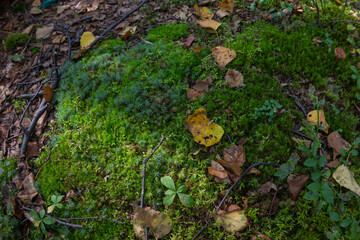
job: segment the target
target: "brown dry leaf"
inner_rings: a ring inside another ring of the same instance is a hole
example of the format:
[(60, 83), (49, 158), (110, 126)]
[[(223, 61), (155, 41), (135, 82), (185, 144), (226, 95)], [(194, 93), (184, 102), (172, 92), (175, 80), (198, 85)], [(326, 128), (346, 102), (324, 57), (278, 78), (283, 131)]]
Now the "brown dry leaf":
[(220, 8), (222, 11), (232, 13), (234, 8), (234, 0), (225, 0), (219, 4), (220, 6)]
[(214, 15), (209, 8), (205, 7), (200, 7), (197, 5), (194, 6), (195, 10), (195, 13), (203, 20), (208, 19), (212, 19)]
[(247, 174), (251, 174), (260, 175), (261, 173), (261, 171), (255, 168), (251, 168), (248, 172)]
[(246, 85), (244, 84), (243, 83), (244, 78), (243, 75), (239, 72), (237, 71), (232, 69), (228, 69), (228, 70), (225, 76), (225, 79), (229, 86), (233, 88), (242, 86), (243, 87)]
[(197, 54), (200, 53), (201, 49), (201, 47), (199, 46), (195, 47), (194, 48), (194, 49)]
[(208, 91), (209, 87), (209, 85), (212, 85), (212, 76), (210, 76), (205, 79), (200, 81), (197, 81), (193, 87), (193, 89), (194, 89), (199, 92)]
[(138, 206), (134, 205), (134, 214), (133, 225), (136, 237), (140, 238), (145, 239), (145, 227), (149, 227), (149, 233), (153, 235), (157, 239), (162, 237), (168, 234), (171, 230), (172, 222), (169, 216), (163, 213), (154, 210), (150, 208), (142, 208)]
[(50, 37), (50, 35), (54, 28), (54, 26), (47, 26), (40, 28), (36, 29), (36, 39), (46, 39), (49, 35)]
[(99, 6), (100, 3), (104, 1), (102, 0), (93, 0), (91, 7), (87, 7), (87, 10), (88, 12), (97, 10)]
[(29, 35), (33, 29), (34, 28), (34, 24), (32, 24), (30, 25), (23, 30), (22, 33), (24, 34), (28, 34)]
[(227, 208), (227, 212), (231, 212), (242, 209), (237, 205), (233, 204), (231, 205)]
[(338, 132), (333, 132), (328, 135), (327, 140), (330, 147), (334, 149), (334, 156), (336, 157), (339, 155), (341, 155), (341, 148), (345, 149), (347, 152), (351, 147), (351, 145), (346, 141), (342, 138)]
[(31, 6), (34, 7), (40, 7), (41, 5), (41, 0), (35, 0), (33, 1)]
[(266, 182), (268, 183), (262, 185), (258, 190), (258, 192), (261, 194), (259, 195), (263, 195), (269, 193), (271, 189), (274, 189), (276, 192), (277, 188), (276, 185), (273, 183), (269, 181), (270, 182)]
[(213, 145), (219, 142), (223, 136), (224, 132), (223, 128), (212, 121), (209, 120), (206, 115), (207, 114), (205, 109), (203, 108), (198, 108), (193, 115), (189, 116), (185, 123), (185, 125), (186, 129), (190, 130), (194, 138), (194, 141), (204, 145), (208, 147)]
[(330, 168), (335, 168), (340, 165), (340, 163), (338, 159), (334, 160), (328, 163), (327, 164), (326, 166)]
[(199, 92), (191, 88), (192, 89), (188, 89), (187, 92), (187, 96), (189, 99), (190, 100), (198, 99), (205, 93), (203, 92)]
[(187, 39), (181, 44), (183, 44), (183, 48), (187, 49), (191, 46), (192, 42), (196, 39), (195, 38), (194, 34), (191, 34), (191, 35), (187, 37)]
[(122, 31), (119, 32), (119, 36), (120, 35), (124, 38), (122, 39), (127, 39), (127, 38), (135, 33), (137, 27), (135, 26), (125, 26)]
[(43, 88), (44, 98), (47, 102), (50, 102), (54, 94), (54, 92), (52, 88), (48, 85), (47, 85)]
[(57, 6), (57, 14), (60, 14), (64, 12), (64, 11), (70, 7), (70, 5), (64, 5), (60, 6)]
[(306, 182), (309, 178), (309, 177), (305, 175), (301, 175), (293, 179), (289, 179), (288, 177), (289, 191), (290, 195), (293, 200), (295, 201), (303, 188)]
[(224, 47), (219, 46), (212, 48), (212, 54), (214, 59), (220, 67), (221, 68), (223, 68), (234, 59), (236, 58), (236, 53), (235, 51)]
[(24, 203), (31, 203), (33, 200), (38, 194), (38, 193), (34, 185), (34, 177), (33, 173), (31, 173), (25, 177), (21, 184), (23, 190), (19, 192), (16, 196), (18, 198)]
[(208, 167), (208, 171), (210, 175), (215, 176), (221, 179), (229, 177), (227, 171), (217, 162), (212, 160), (211, 163), (211, 167)]
[(353, 192), (360, 196), (360, 187), (356, 181), (354, 177), (354, 173), (348, 169), (345, 165), (340, 165), (333, 174), (333, 177), (340, 186), (345, 187), (349, 189)]
[(216, 13), (216, 15), (222, 19), (223, 18), (226, 16), (230, 15), (230, 13), (222, 10), (220, 8)]
[(335, 50), (335, 54), (338, 59), (344, 59), (346, 58), (346, 54), (344, 50), (341, 48), (336, 48)]
[(238, 145), (233, 145), (230, 149), (224, 148), (223, 151), (224, 160), (219, 159), (218, 162), (222, 165), (232, 173), (236, 175), (238, 177), (240, 177), (242, 173), (242, 169), (241, 168), (245, 162), (246, 158), (245, 151), (242, 145), (236, 146)]
[(59, 35), (55, 37), (52, 41), (52, 43), (58, 44), (64, 42), (66, 38), (67, 37)]
[[(323, 131), (327, 134), (330, 126), (326, 121), (325, 119), (325, 115), (323, 111), (324, 110), (318, 110), (320, 111), (314, 110), (307, 114), (307, 121), (310, 123), (314, 124), (318, 124), (322, 125), (327, 128)], [(319, 118), (318, 120), (318, 116), (319, 114)]]
[(216, 31), (217, 29), (217, 28), (222, 24), (213, 20), (207, 19), (205, 20), (201, 20), (196, 22), (201, 26), (201, 27), (210, 29)]
[(257, 236), (253, 235), (251, 236), (250, 240), (258, 240), (262, 239), (267, 240), (271, 240), (271, 239), (262, 233), (256, 230), (254, 230), (254, 232), (256, 235)]
[(245, 228), (249, 225), (249, 223), (246, 216), (244, 211), (237, 210), (229, 213), (227, 213), (224, 211), (218, 211), (217, 215), (215, 218), (216, 223), (217, 223), (222, 226), (225, 230), (232, 233), (243, 230)]
[(37, 142), (29, 142), (26, 150), (26, 156), (27, 158), (31, 157), (35, 157), (38, 156), (39, 152), (39, 147)]
[(42, 12), (40, 8), (38, 7), (32, 7), (30, 11), (30, 14), (34, 15), (38, 15), (43, 13)]

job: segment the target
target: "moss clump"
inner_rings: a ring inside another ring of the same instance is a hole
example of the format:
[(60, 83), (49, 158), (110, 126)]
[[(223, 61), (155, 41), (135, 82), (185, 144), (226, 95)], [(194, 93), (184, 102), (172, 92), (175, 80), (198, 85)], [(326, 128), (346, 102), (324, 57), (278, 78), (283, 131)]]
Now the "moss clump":
[(147, 40), (152, 41), (164, 40), (173, 41), (177, 40), (182, 37), (189, 35), (188, 28), (188, 26), (184, 24), (169, 24), (171, 25), (166, 25), (151, 29), (146, 38)]
[(27, 34), (16, 33), (9, 35), (6, 39), (4, 43), (4, 44), (7, 50), (11, 50), (18, 46), (24, 45), (29, 39), (29, 36)]

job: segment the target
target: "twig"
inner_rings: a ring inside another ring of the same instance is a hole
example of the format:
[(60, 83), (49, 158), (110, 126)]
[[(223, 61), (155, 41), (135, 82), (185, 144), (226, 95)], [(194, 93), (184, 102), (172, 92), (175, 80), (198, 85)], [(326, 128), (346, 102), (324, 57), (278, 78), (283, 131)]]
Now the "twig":
[(145, 187), (145, 179), (146, 169), (146, 165), (148, 161), (153, 155), (155, 152), (161, 145), (166, 138), (166, 137), (163, 136), (158, 144), (153, 150), (148, 157), (144, 158), (143, 160), (143, 164), (142, 181), (142, 185), (141, 198), (141, 202), (140, 207), (142, 208), (144, 207), (144, 203)]
[(280, 178), (279, 176), (278, 181), (276, 188), (276, 191), (273, 197), (271, 205), (269, 210), (269, 214), (270, 216), (273, 208), (274, 202), (276, 198), (277, 192), (278, 194), (278, 190), (280, 183)]
[[(299, 135), (300, 136), (304, 137), (304, 138), (309, 140), (314, 141), (312, 138), (294, 129), (290, 130), (294, 133)], [(321, 149), (323, 156), (327, 157), (326, 156), (326, 153), (324, 148), (326, 147), (326, 143), (320, 140), (319, 142), (321, 143)]]
[(358, 107), (356, 103), (354, 103), (358, 111), (360, 112), (360, 108)]
[(116, 219), (111, 219), (99, 217), (98, 216), (96, 217), (90, 217), (74, 218), (66, 218), (68, 219), (58, 218), (58, 219), (65, 222), (68, 222), (72, 220), (99, 220), (110, 221), (115, 222), (121, 224), (127, 224), (124, 222), (117, 221), (121, 218), (120, 217)]
[[(252, 165), (243, 172), (243, 173), (234, 184), (230, 187), (228, 191), (223, 198), (220, 203), (215, 209), (215, 211), (218, 211), (222, 205), (225, 201), (227, 197), (231, 191), (239, 182), (247, 173), (250, 169), (261, 165), (275, 166), (277, 167), (280, 165), (278, 164), (263, 162), (259, 162)], [(197, 238), (202, 232), (206, 227), (208, 225), (209, 221), (207, 220), (205, 224), (197, 234), (192, 238), (193, 240)]]
[(102, 34), (91, 43), (88, 48), (90, 48), (92, 47), (98, 42), (102, 39), (114, 28), (119, 24), (133, 13), (139, 9), (146, 3), (149, 1), (147, 0), (143, 0), (138, 6), (130, 11), (122, 17), (116, 22), (111, 25), (105, 30), (104, 30)]
[(307, 116), (307, 113), (305, 109), (301, 103), (299, 99), (296, 95), (292, 89), (292, 88), (289, 87), (289, 91), (290, 91), (294, 99), (296, 104), (299, 106), (303, 113), (304, 113), (305, 117)]

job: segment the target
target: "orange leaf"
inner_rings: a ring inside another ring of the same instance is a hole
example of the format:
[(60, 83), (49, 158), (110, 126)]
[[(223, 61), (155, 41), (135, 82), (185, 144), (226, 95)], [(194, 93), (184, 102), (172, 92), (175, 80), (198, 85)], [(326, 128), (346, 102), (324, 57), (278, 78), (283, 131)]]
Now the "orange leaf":
[(234, 0), (225, 0), (219, 4), (220, 6), (220, 8), (222, 11), (231, 13), (233, 12), (234, 4)]
[(208, 28), (215, 31), (217, 30), (217, 28), (222, 24), (213, 20), (207, 19), (205, 20), (201, 20), (196, 22), (202, 27), (207, 28)]
[(47, 85), (43, 88), (44, 98), (47, 102), (50, 102), (54, 94), (54, 92), (52, 88), (48, 85)]
[(214, 47), (212, 50), (212, 54), (215, 60), (221, 68), (223, 68), (234, 59), (236, 58), (236, 53), (235, 51), (224, 47), (218, 46), (219, 47)]

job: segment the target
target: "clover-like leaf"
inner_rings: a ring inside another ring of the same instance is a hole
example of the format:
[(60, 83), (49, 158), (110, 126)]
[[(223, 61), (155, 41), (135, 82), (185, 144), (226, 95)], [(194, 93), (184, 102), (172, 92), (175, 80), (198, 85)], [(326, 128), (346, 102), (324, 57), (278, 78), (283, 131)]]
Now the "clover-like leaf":
[(43, 234), (46, 235), (47, 233), (45, 226), (43, 222), (40, 223), (40, 228)]
[(160, 179), (162, 184), (168, 188), (174, 191), (176, 191), (176, 187), (174, 182), (172, 178), (170, 176), (166, 176), (164, 177), (163, 177)]
[(174, 200), (174, 199), (176, 195), (177, 194), (171, 194), (173, 195), (168, 195), (163, 198), (163, 203), (166, 207), (167, 206), (171, 205)]
[(44, 218), (43, 221), (45, 224), (50, 225), (55, 223), (55, 220), (52, 218), (48, 216)]
[(41, 219), (43, 219), (45, 215), (45, 211), (43, 208), (39, 213)]
[(34, 219), (35, 220), (40, 220), (40, 218), (36, 212), (35, 210), (31, 209), (30, 213), (30, 217)]
[(179, 193), (179, 192), (177, 193), (182, 204), (187, 207), (192, 207), (194, 203), (193, 199), (188, 195), (183, 193)]
[(185, 193), (187, 189), (185, 185), (180, 186), (177, 190), (177, 193)]
[(168, 189), (165, 193), (165, 195), (171, 195), (176, 194), (176, 192), (170, 189)]

